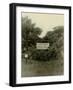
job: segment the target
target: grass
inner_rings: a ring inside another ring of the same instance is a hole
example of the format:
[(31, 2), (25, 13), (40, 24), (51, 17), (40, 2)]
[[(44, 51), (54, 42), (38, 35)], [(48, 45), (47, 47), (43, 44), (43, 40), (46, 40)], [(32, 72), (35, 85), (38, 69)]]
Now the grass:
[(43, 61), (37, 60), (39, 61), (31, 60), (32, 61), (28, 60), (27, 64), (25, 60), (26, 59), (22, 59), (22, 63), (21, 67), (22, 65), (21, 70), (21, 76), (23, 77), (27, 77), (40, 76), (50, 76), (59, 75), (63, 75), (64, 69), (64, 65), (63, 60), (55, 60)]

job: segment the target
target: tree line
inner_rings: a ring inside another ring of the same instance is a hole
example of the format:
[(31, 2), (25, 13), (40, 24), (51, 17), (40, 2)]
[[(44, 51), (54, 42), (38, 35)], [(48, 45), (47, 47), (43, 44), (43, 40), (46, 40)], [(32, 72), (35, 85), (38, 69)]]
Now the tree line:
[[(38, 36), (42, 33), (42, 29), (40, 27), (36, 27), (36, 24), (34, 23), (32, 23), (31, 19), (30, 19), (27, 17), (23, 18), (25, 17), (22, 17), (22, 24), (21, 22), (22, 28), (21, 26), (22, 30), (22, 36), (21, 34), (22, 38), (22, 54), (24, 55), (26, 52), (30, 54), (31, 58), (35, 60), (42, 60), (40, 61), (44, 60), (57, 59), (62, 59), (63, 57), (63, 52), (64, 46), (63, 48), (64, 44), (64, 26), (57, 26), (53, 28), (53, 31), (48, 31), (46, 35), (42, 38), (41, 38)], [(46, 50), (36, 50), (36, 44), (39, 40), (39, 42), (44, 42), (45, 41), (46, 42), (47, 41), (50, 45), (48, 49)]]

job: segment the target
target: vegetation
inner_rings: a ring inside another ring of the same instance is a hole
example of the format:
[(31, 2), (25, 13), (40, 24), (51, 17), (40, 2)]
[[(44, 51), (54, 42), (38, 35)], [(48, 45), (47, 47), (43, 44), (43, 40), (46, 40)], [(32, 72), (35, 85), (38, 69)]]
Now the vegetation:
[(35, 26), (35, 23), (32, 23), (30, 18), (29, 20), (28, 17), (24, 17), (26, 18), (22, 17), (22, 53), (24, 50), (24, 46), (27, 50), (29, 46), (30, 47), (34, 47), (36, 44), (36, 40), (37, 40), (41, 39), (37, 36), (40, 35), (42, 30), (38, 27)]
[(33, 54), (34, 59), (39, 60), (44, 60), (57, 59), (63, 59), (63, 54), (62, 56), (63, 52), (63, 48), (64, 40), (63, 32), (64, 34), (63, 30), (64, 32), (63, 26), (58, 26), (60, 27), (55, 27), (53, 31), (49, 31), (43, 39), (45, 42), (45, 40), (49, 42), (50, 44), (49, 48), (47, 49), (49, 50), (44, 50), (40, 51), (42, 50), (37, 50), (34, 55)]
[[(44, 60), (42, 61), (47, 60), (53, 59), (51, 60), (56, 59), (62, 59), (63, 57), (62, 53), (63, 54), (64, 35), (63, 36), (64, 32), (64, 27), (62, 26), (58, 26), (53, 28), (53, 31), (48, 31), (46, 35), (44, 36), (46, 37), (40, 38), (39, 37), (40, 33), (41, 35), (42, 29), (38, 27), (36, 27), (34, 23), (33, 24), (29, 18), (28, 20), (28, 17), (23, 18), (22, 16), (22, 50), (23, 56), (26, 51), (29, 55), (29, 59), (30, 58), (34, 60), (40, 60), (40, 61)], [(43, 41), (41, 42), (46, 41), (50, 44), (50, 45), (48, 49), (46, 50), (38, 50), (36, 49), (36, 45), (37, 41)]]

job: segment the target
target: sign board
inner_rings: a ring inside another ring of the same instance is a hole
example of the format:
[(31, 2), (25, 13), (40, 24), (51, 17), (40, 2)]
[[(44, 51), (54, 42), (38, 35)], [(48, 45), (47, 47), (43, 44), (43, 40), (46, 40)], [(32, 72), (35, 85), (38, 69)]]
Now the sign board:
[(48, 49), (49, 47), (49, 43), (36, 43), (36, 48), (39, 49)]

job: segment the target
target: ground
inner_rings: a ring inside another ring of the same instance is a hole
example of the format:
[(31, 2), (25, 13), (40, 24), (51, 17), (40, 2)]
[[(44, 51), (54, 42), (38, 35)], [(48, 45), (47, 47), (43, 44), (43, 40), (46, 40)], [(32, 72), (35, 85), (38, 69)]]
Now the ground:
[(21, 67), (22, 65), (21, 70), (21, 76), (23, 77), (27, 77), (40, 76), (50, 76), (59, 75), (63, 75), (64, 71), (64, 64), (63, 59), (61, 60), (53, 60), (45, 61), (41, 61), (37, 60), (39, 61), (31, 60), (32, 61), (28, 60), (27, 64), (25, 59), (22, 59), (22, 61), (21, 65), (22, 63)]

